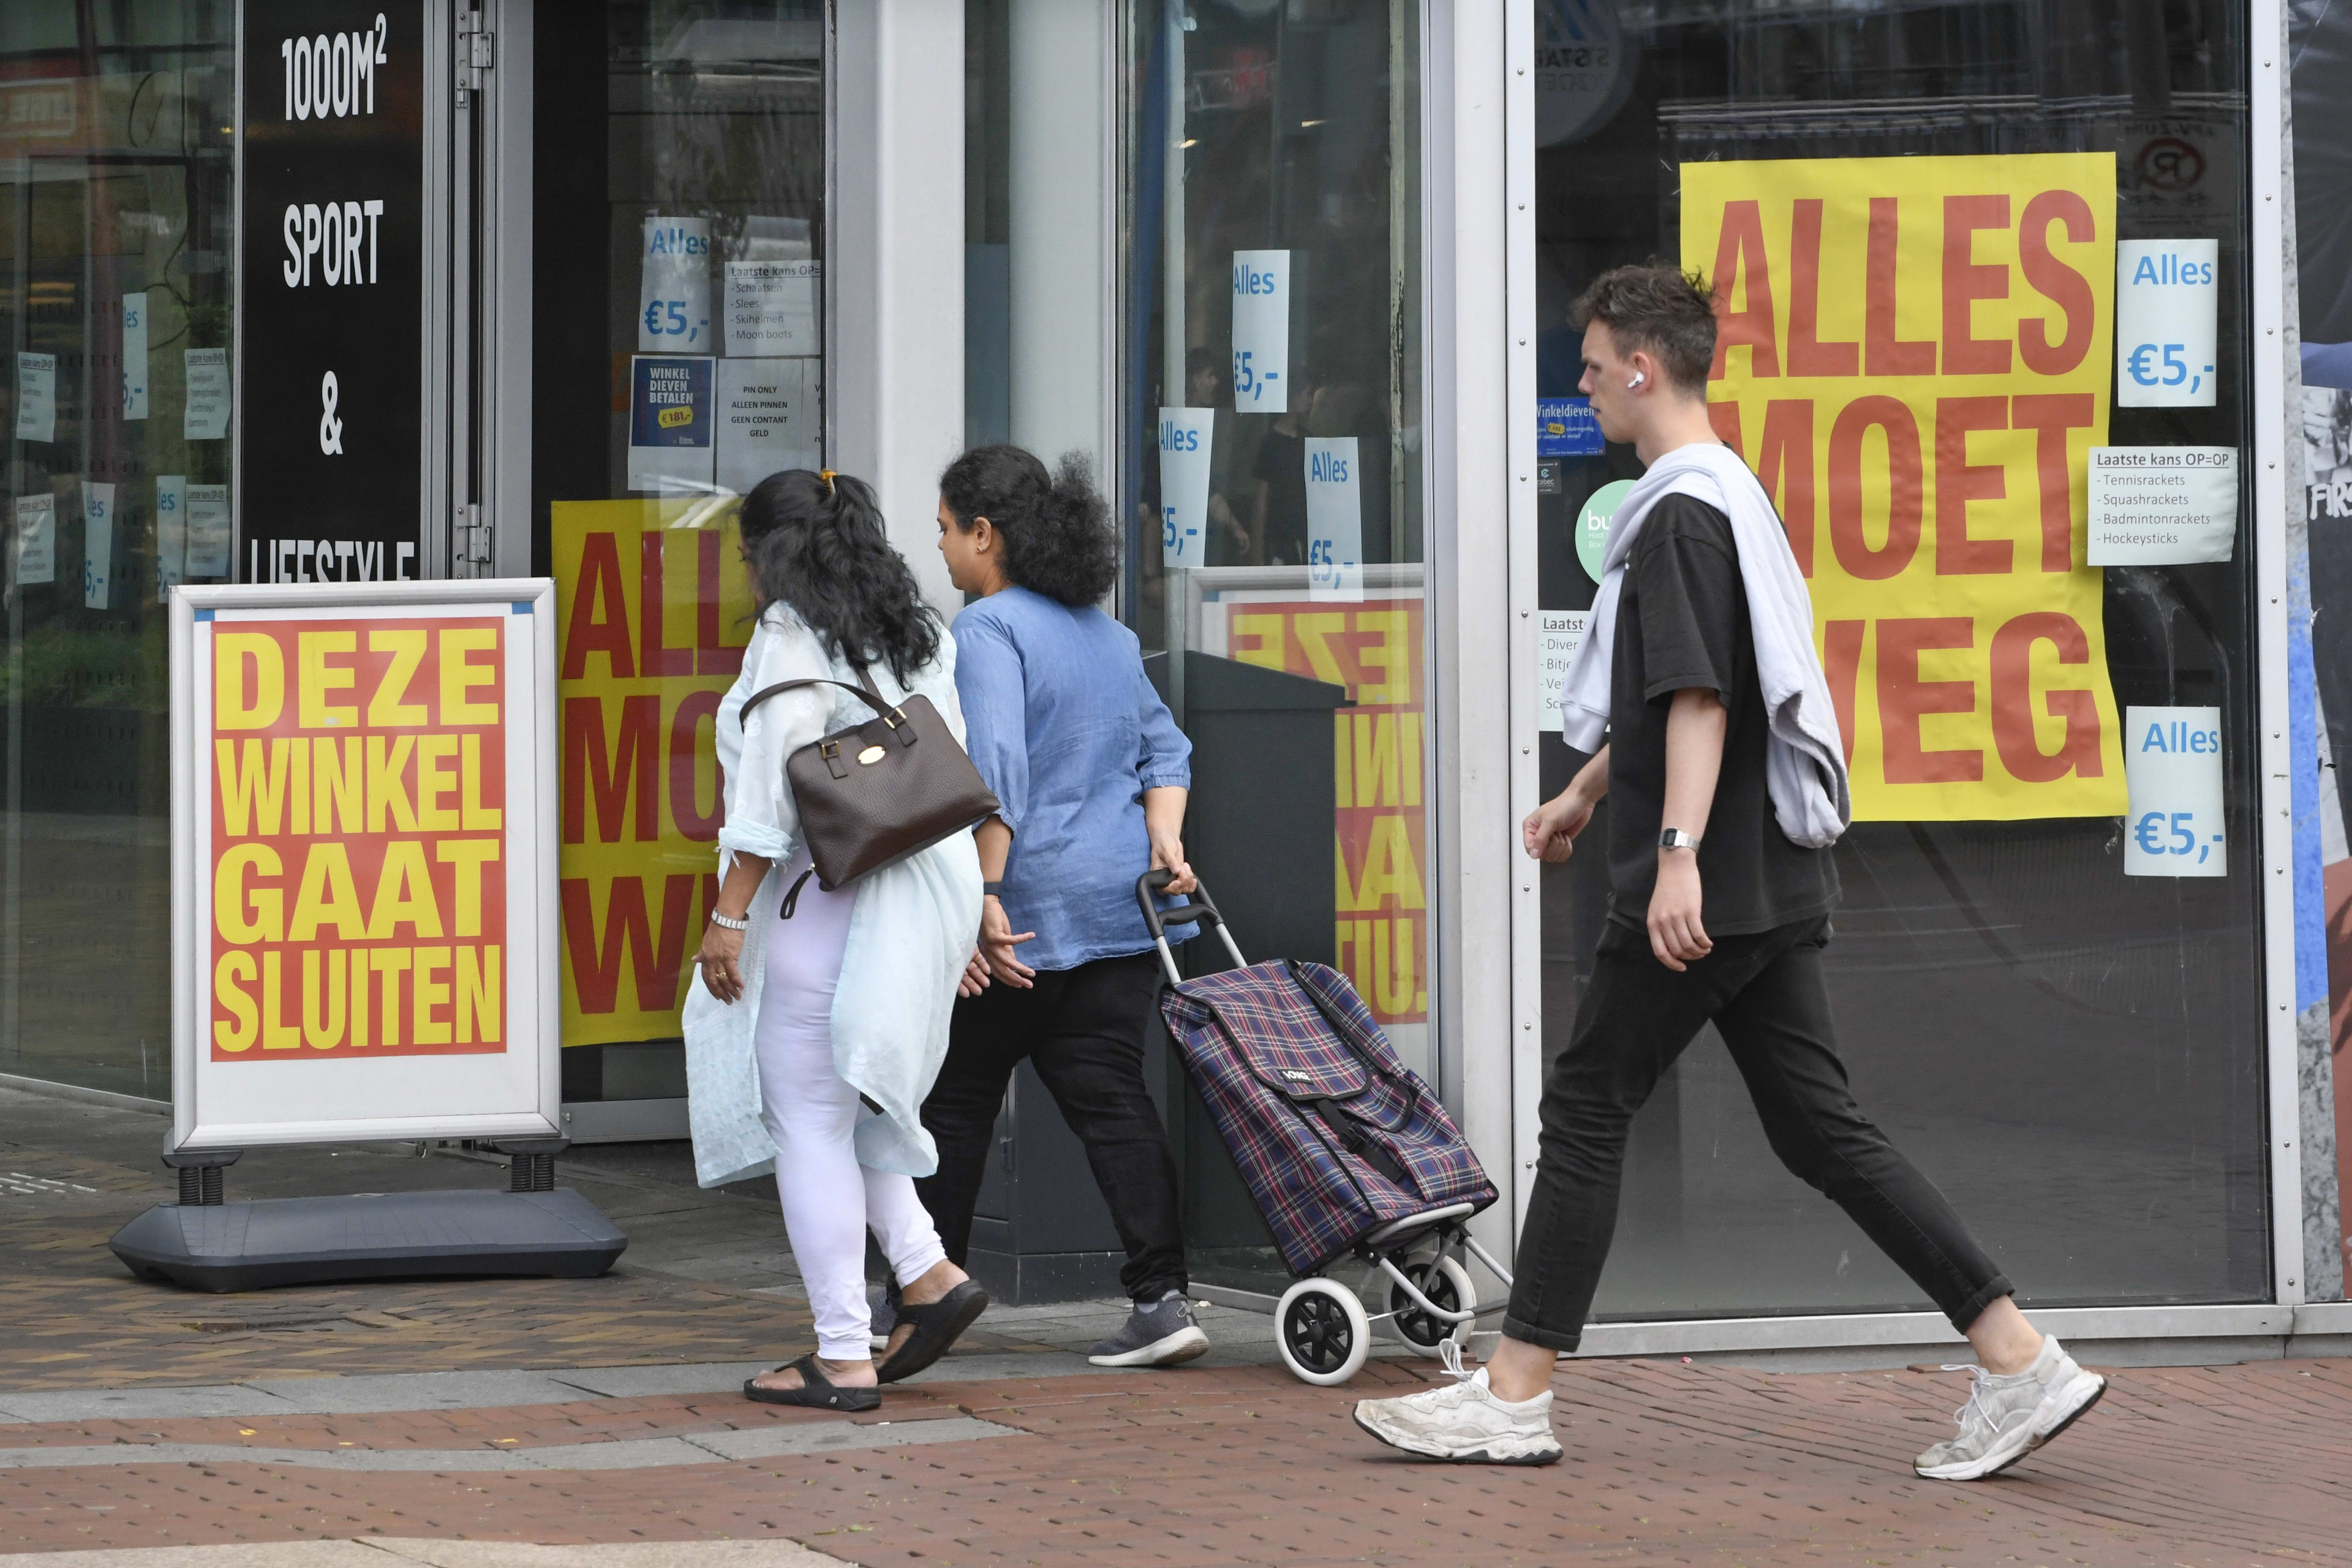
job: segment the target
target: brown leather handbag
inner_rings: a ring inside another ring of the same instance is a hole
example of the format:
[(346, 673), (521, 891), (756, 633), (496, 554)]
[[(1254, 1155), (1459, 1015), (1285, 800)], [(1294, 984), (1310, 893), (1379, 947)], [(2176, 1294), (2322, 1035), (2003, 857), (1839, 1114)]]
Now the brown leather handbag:
[(877, 717), (800, 747), (786, 761), (785, 773), (821, 887), (828, 891), (919, 853), (958, 832), (967, 831), (1002, 808), (929, 698), (914, 693), (894, 706), (883, 698), (861, 665), (857, 685), (815, 677), (780, 682), (756, 692), (744, 702), (739, 719), (746, 721), (757, 705), (780, 693), (814, 685), (835, 686), (859, 696)]

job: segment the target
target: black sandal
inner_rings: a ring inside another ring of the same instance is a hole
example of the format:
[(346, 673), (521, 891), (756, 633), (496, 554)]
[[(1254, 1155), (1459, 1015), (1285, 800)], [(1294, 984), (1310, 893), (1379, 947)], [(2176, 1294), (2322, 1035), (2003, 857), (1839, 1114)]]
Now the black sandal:
[(742, 1389), (747, 1399), (775, 1405), (834, 1409), (847, 1412), (866, 1412), (878, 1409), (881, 1402), (878, 1388), (847, 1387), (832, 1384), (820, 1369), (814, 1352), (773, 1371), (797, 1370), (802, 1375), (802, 1386), (787, 1389), (762, 1387), (753, 1379), (747, 1379)]
[(990, 1298), (977, 1281), (968, 1279), (957, 1285), (937, 1301), (918, 1306), (900, 1301), (894, 1325), (911, 1324), (915, 1330), (909, 1339), (882, 1363), (877, 1371), (877, 1381), (887, 1384), (902, 1380), (932, 1366), (990, 1305)]

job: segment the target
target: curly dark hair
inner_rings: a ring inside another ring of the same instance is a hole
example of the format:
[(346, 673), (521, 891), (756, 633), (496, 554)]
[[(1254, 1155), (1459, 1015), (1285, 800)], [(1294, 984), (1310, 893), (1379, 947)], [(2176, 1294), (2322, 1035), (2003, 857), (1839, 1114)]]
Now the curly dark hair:
[(1576, 300), (1571, 312), (1571, 323), (1580, 329), (1596, 320), (1606, 324), (1621, 355), (1643, 348), (1656, 356), (1671, 383), (1685, 394), (1703, 395), (1712, 366), (1717, 340), (1716, 296), (1705, 276), (1654, 258), (1644, 264), (1621, 266), (1602, 273)]
[(902, 687), (940, 655), (940, 629), (937, 616), (922, 598), (910, 567), (890, 542), (872, 488), (853, 477), (793, 469), (774, 473), (755, 486), (741, 503), (740, 529), (756, 600), (761, 611), (778, 601), (787, 605), (829, 647), (855, 664), (886, 663)]
[(1108, 509), (1093, 487), (1090, 467), (1080, 454), (1066, 454), (1052, 474), (1034, 453), (1013, 445), (992, 445), (973, 448), (950, 462), (939, 479), (941, 497), (960, 527), (968, 531), (976, 519), (985, 517), (1004, 540), (1003, 572), (1010, 582), (1075, 607), (1098, 604), (1118, 579), (1118, 542), (1109, 523)]

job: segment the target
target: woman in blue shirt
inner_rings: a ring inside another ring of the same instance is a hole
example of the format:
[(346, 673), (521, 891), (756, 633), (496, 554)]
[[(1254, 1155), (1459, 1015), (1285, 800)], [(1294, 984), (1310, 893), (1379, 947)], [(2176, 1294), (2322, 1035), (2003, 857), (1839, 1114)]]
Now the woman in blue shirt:
[(1180, 837), (1190, 781), (1190, 745), (1147, 679), (1135, 635), (1097, 607), (1117, 577), (1117, 548), (1106, 510), (1079, 462), (1066, 458), (1057, 476), (1024, 449), (991, 445), (961, 456), (940, 478), (940, 546), (955, 586), (978, 596), (952, 623), (969, 752), (1003, 808), (977, 831), (984, 889), (980, 941), (992, 984), (956, 1004), (947, 1058), (921, 1115), (939, 1149), (938, 1173), (917, 1184), (951, 1259), (966, 1258), (974, 1205), (1011, 1073), (1027, 1058), (1082, 1142), (1129, 1257), (1120, 1278), (1137, 1310), (1089, 1359), (1100, 1366), (1168, 1365), (1200, 1355), (1209, 1343), (1190, 1312), (1176, 1167), (1142, 1074), (1145, 1035), (1160, 983), (1157, 958), (1133, 895), (1137, 878), (1153, 867), (1175, 872), (1174, 894), (1194, 886)]

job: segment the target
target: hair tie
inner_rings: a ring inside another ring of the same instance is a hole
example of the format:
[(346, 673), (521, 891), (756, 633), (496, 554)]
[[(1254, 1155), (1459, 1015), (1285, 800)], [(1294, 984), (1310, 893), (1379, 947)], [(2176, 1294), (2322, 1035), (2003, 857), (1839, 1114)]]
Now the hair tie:
[(836, 471), (829, 469), (819, 470), (819, 477), (826, 483), (829, 498), (837, 499), (837, 492), (835, 482)]

